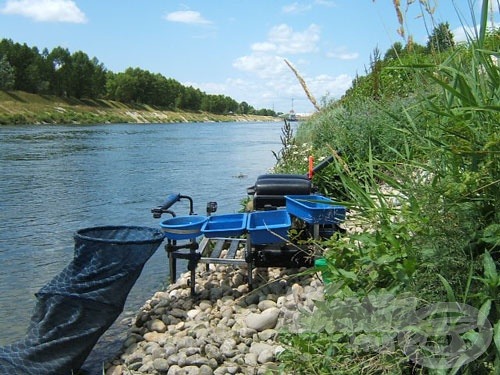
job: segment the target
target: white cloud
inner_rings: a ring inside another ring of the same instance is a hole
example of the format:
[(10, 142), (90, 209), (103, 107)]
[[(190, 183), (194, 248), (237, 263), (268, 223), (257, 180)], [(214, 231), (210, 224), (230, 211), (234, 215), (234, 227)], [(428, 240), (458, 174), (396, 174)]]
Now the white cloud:
[[(329, 94), (335, 98), (338, 98), (345, 93), (346, 90), (351, 86), (353, 78), (346, 74), (342, 74), (338, 76), (334, 77), (324, 74), (314, 77), (308, 82), (308, 86), (310, 85), (311, 90), (315, 93), (317, 93), (322, 96)], [(318, 96), (316, 99), (320, 99)]]
[(8, 0), (5, 5), (0, 11), (2, 14), (21, 15), (30, 18), (40, 22), (58, 22), (81, 23), (86, 23), (87, 19), (85, 15), (77, 6), (74, 1), (68, 0)]
[[(250, 74), (247, 78), (230, 78), (221, 83), (190, 83), (188, 84), (210, 94), (224, 94), (239, 102), (245, 101), (255, 108), (273, 108), (277, 111), (288, 112), (291, 107), (291, 99), (294, 98), (294, 109), (298, 112), (309, 112), (315, 110), (307, 98), (302, 87), (291, 70), (286, 65), (283, 58), (277, 56), (261, 55), (252, 55), (243, 57), (235, 61), (233, 65), (238, 69)], [(353, 78), (346, 74), (335, 76), (324, 74), (314, 76), (302, 75), (309, 89), (319, 103), (324, 98), (337, 99), (341, 97), (350, 86)]]
[(169, 21), (174, 22), (184, 23), (191, 24), (211, 24), (211, 21), (204, 19), (200, 12), (187, 10), (188, 11), (179, 11), (168, 13), (164, 18)]
[[(277, 111), (288, 112), (291, 108), (292, 97), (295, 101), (294, 106), (295, 112), (307, 112), (314, 111), (313, 105), (308, 100), (300, 83), (284, 61), (285, 56), (294, 55), (305, 55), (318, 52), (320, 39), (320, 29), (317, 25), (312, 24), (304, 30), (298, 31), (285, 24), (281, 24), (270, 29), (267, 40), (254, 43), (250, 46), (250, 53), (233, 60), (233, 67), (243, 73), (243, 76), (228, 79), (221, 84), (211, 83), (199, 83), (195, 86), (208, 93), (222, 93), (238, 101), (245, 101), (256, 108), (272, 108)], [(334, 77), (324, 74), (309, 77), (306, 69), (300, 70), (310, 64), (309, 59), (295, 59), (299, 66), (297, 67), (309, 88), (319, 103), (325, 97), (338, 98), (349, 88), (352, 82), (352, 78), (345, 74)], [(336, 51), (336, 58), (354, 58), (358, 55), (347, 53), (345, 48)]]
[[(480, 27), (481, 26), (477, 25), (474, 27), (467, 26), (465, 27), (459, 27), (451, 31), (453, 35), (455, 43), (456, 42), (466, 42), (469, 38), (467, 37), (475, 39), (479, 34)], [(500, 27), (500, 23), (494, 23), (494, 27), (489, 23), (487, 26), (489, 30), (493, 29), (493, 28), (497, 29)]]
[(343, 60), (354, 60), (358, 58), (359, 57), (359, 53), (355, 52), (350, 52), (344, 47), (339, 47), (334, 50), (327, 53), (327, 57), (332, 58)]
[(259, 43), (253, 43), (251, 47), (252, 51), (257, 52), (271, 52), (276, 51), (277, 47), (274, 43), (266, 42), (263, 42)]
[(452, 29), (453, 38), (455, 42), (463, 42), (467, 41), (467, 35), (474, 38), (477, 34), (479, 30), (479, 27), (477, 30), (473, 30), (475, 29), (471, 27), (460, 27), (453, 30)]
[[(251, 44), (251, 54), (237, 58), (233, 63), (233, 67), (247, 74), (251, 77), (251, 82), (241, 81), (226, 81), (228, 95), (234, 98), (242, 98), (257, 108), (269, 108), (274, 107), (278, 110), (289, 110), (291, 98), (305, 97), (303, 89), (292, 72), (284, 61), (284, 56), (301, 54), (314, 53), (318, 51), (318, 44), (320, 40), (320, 28), (314, 24), (301, 31), (297, 31), (284, 23), (271, 28), (266, 41)], [(307, 101), (303, 101), (300, 105), (304, 108), (308, 107)], [(307, 64), (307, 60), (301, 64)]]
[(296, 2), (286, 5), (282, 7), (282, 12), (288, 14), (299, 14), (307, 12), (314, 8), (312, 7), (314, 6), (333, 7), (337, 5), (334, 1), (326, 0), (315, 0), (314, 2), (307, 4)]
[(253, 55), (244, 56), (237, 59), (233, 62), (233, 66), (237, 69), (246, 72), (254, 73), (257, 77), (265, 79), (271, 78), (283, 73), (287, 68), (282, 57), (271, 55), (251, 54)]
[(272, 28), (269, 33), (269, 42), (275, 44), (277, 47), (277, 53), (284, 54), (289, 53), (294, 54), (315, 52), (317, 49), (317, 45), (320, 39), (320, 29), (317, 25), (312, 24), (305, 30), (301, 32), (296, 32), (289, 26), (285, 24), (281, 24)]
[(336, 5), (337, 4), (333, 1), (325, 0), (316, 0), (313, 2), (317, 5), (319, 5), (329, 7), (335, 7)]
[(312, 8), (311, 5), (301, 4), (297, 2), (287, 5), (283, 6), (282, 11), (285, 13), (294, 14), (306, 12)]

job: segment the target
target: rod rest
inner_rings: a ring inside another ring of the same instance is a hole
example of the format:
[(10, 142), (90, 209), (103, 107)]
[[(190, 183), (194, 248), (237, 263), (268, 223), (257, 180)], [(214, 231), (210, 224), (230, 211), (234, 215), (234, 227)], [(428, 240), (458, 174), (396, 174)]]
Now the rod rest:
[(168, 195), (164, 203), (157, 207), (152, 209), (153, 218), (160, 218), (164, 213), (168, 213), (175, 217), (175, 213), (171, 210), (169, 210), (170, 207), (182, 199), (187, 199), (190, 205), (190, 209), (189, 216), (194, 214), (193, 206), (193, 202), (192, 198), (188, 196), (182, 195), (179, 193), (175, 193), (177, 194), (172, 194)]

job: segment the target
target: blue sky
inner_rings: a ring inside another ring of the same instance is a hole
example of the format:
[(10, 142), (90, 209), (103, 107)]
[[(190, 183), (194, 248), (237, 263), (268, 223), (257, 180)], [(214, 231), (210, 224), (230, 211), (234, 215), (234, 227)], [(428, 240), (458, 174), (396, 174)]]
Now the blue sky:
[[(221, 94), (229, 96), (240, 102), (245, 101), (256, 108), (269, 108), (288, 113), (292, 105), (296, 112), (312, 112), (313, 108), (296, 78), (283, 59), (289, 60), (305, 80), (314, 97), (321, 103), (324, 98), (338, 99), (350, 85), (356, 74), (363, 75), (376, 46), (383, 53), (396, 41), (405, 42), (397, 32), (399, 26), (392, 0), (180, 0), (0, 0), (0, 38), (8, 38), (40, 49), (61, 46), (72, 52), (82, 51), (97, 59), (113, 72), (120, 72), (129, 67), (138, 67), (198, 88), (210, 94)], [(428, 0), (435, 9), (432, 19), (424, 13), (416, 0), (405, 12), (407, 0), (401, 0), (406, 32), (417, 42), (425, 45), (427, 38), (426, 25), (432, 31), (432, 23), (448, 22), (457, 40), (463, 39), (463, 26), (472, 27), (476, 22), (471, 17), (470, 6), (478, 12), (481, 0)], [(494, 0), (493, 21), (498, 26), (498, 0)]]

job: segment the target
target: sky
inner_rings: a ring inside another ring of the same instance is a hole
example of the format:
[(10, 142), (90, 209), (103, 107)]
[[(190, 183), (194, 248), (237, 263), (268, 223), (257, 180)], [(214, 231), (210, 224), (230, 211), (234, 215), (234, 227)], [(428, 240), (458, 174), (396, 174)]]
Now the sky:
[[(433, 26), (448, 21), (456, 41), (465, 40), (464, 28), (473, 28), (480, 19), (474, 19), (481, 6), (481, 0), (427, 0), (434, 9), (431, 18), (418, 1), (398, 0), (142, 0), (0, 0), (0, 37), (43, 50), (58, 47), (66, 48), (72, 53), (83, 50), (90, 58), (96, 57), (108, 70), (118, 73), (130, 67), (139, 68), (174, 79), (187, 86), (193, 86), (209, 94), (226, 95), (240, 102), (244, 101), (257, 109), (266, 108), (285, 113), (292, 109), (298, 113), (311, 113), (314, 108), (295, 75), (284, 61), (288, 60), (304, 80), (309, 90), (320, 106), (331, 100), (339, 99), (351, 85), (356, 75), (364, 75), (376, 48), (383, 55), (394, 42), (407, 43), (398, 32), (399, 24), (393, 2), (400, 2), (405, 28), (405, 38), (409, 35), (418, 43), (424, 45)], [(491, 22), (499, 25), (498, 0), (493, 0)]]

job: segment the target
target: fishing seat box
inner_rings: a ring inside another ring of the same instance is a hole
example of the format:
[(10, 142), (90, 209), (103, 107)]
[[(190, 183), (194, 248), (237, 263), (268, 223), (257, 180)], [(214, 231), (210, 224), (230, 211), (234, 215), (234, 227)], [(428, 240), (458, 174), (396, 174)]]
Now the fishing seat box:
[(311, 182), (305, 175), (291, 174), (266, 174), (258, 177), (254, 186), (247, 189), (248, 194), (253, 196), (253, 210), (259, 210), (274, 209), (280, 207), (285, 207), (286, 203), (285, 195), (310, 195), (312, 188)]

